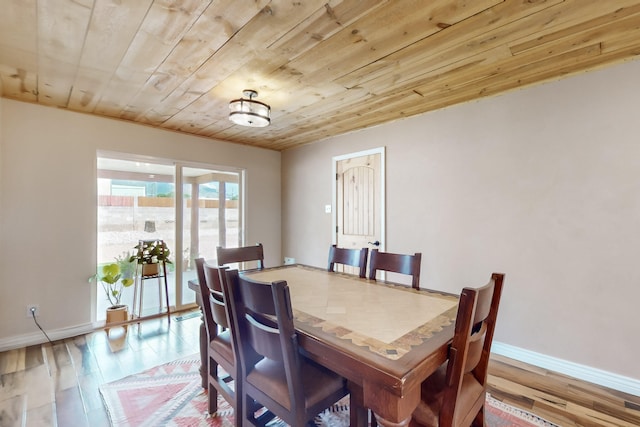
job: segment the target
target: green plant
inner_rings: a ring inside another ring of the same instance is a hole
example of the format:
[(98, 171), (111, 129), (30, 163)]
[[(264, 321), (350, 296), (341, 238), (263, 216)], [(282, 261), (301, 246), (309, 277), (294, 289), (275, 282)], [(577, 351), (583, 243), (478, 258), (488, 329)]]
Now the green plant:
[(169, 257), (171, 253), (169, 249), (162, 240), (144, 240), (134, 247), (137, 252), (129, 257), (129, 262), (136, 262), (140, 264), (156, 264), (163, 261), (166, 263), (171, 264)]
[(115, 262), (106, 264), (99, 268), (99, 272), (88, 280), (91, 282), (96, 281), (100, 282), (110, 303), (112, 308), (121, 306), (122, 293), (125, 288), (133, 285), (134, 281), (133, 276), (135, 265), (130, 260), (129, 254), (117, 257)]

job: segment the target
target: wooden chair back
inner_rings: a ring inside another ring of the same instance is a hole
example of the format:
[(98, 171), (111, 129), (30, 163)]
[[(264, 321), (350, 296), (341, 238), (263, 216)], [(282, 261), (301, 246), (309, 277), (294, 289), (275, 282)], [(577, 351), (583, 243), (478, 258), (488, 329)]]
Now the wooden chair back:
[[(277, 281), (270, 283), (256, 281), (238, 274), (236, 270), (226, 271), (223, 283), (224, 293), (229, 296), (229, 308), (235, 345), (240, 358), (243, 393), (243, 405), (248, 405), (255, 400), (269, 410), (258, 418), (253, 411), (245, 410), (242, 421), (256, 425), (264, 425), (276, 415), (289, 425), (302, 426), (309, 422), (317, 414), (347, 394), (344, 379), (306, 359), (299, 351), (289, 290), (286, 281)], [(314, 391), (314, 399), (309, 399), (311, 388), (320, 389)]]
[(217, 260), (219, 265), (226, 265), (234, 263), (240, 263), (253, 261), (257, 262), (257, 269), (264, 269), (264, 252), (262, 243), (255, 244), (257, 245), (234, 248), (225, 248), (218, 246), (217, 249)]
[(213, 316), (212, 300), (211, 295), (212, 290), (208, 284), (204, 269), (205, 261), (203, 258), (198, 258), (194, 260), (196, 268), (202, 301), (203, 320), (209, 341), (213, 340), (217, 334), (218, 328)]
[(392, 253), (386, 252), (381, 252), (377, 249), (372, 249), (369, 264), (370, 264), (369, 279), (375, 280), (377, 271), (380, 270), (398, 273), (412, 276), (412, 287), (419, 290), (419, 286), (421, 263), (421, 253), (416, 253), (413, 255)]
[(226, 267), (218, 268), (205, 263), (203, 267), (207, 285), (209, 286), (212, 316), (215, 323), (224, 330), (229, 329), (229, 324), (224, 296), (220, 279), (220, 270), (226, 269)]
[[(484, 406), (486, 397), (488, 364), (505, 274), (494, 273), (488, 284), (480, 288), (463, 288), (461, 295), (456, 320), (454, 337), (449, 350), (449, 361), (439, 371), (447, 370), (442, 382), (430, 378), (422, 385), (422, 402), (430, 407), (429, 411), (420, 410), (420, 405), (416, 412), (410, 426), (427, 426), (438, 425), (442, 427), (484, 425)], [(429, 422), (419, 418), (428, 413), (438, 418)]]
[[(451, 425), (470, 425), (480, 411), (484, 419), (483, 408), (486, 396), (487, 369), (504, 279), (504, 274), (494, 273), (489, 283), (478, 289), (464, 288), (461, 295), (456, 321), (456, 328), (454, 338), (450, 350), (445, 393), (443, 398), (445, 402), (456, 402), (456, 405), (443, 405), (440, 418), (446, 420), (444, 426), (451, 420)], [(475, 386), (481, 386), (482, 391), (476, 399), (461, 399), (466, 390)]]
[(328, 266), (327, 270), (331, 272), (335, 272), (335, 264), (341, 264), (359, 268), (359, 275), (362, 279), (366, 277), (366, 270), (368, 254), (368, 248), (356, 249), (339, 248), (335, 245), (331, 245), (330, 247), (328, 259)]
[[(231, 334), (221, 282), (219, 269), (205, 263), (203, 257), (195, 260), (202, 302), (202, 309), (205, 327), (208, 338), (207, 355), (207, 373), (209, 413), (215, 413), (217, 409), (217, 397), (219, 392), (235, 410), (241, 412), (242, 402), (238, 397), (241, 393), (241, 384), (230, 388), (230, 382), (239, 378), (239, 366), (233, 346)], [(218, 366), (225, 372), (218, 373)]]

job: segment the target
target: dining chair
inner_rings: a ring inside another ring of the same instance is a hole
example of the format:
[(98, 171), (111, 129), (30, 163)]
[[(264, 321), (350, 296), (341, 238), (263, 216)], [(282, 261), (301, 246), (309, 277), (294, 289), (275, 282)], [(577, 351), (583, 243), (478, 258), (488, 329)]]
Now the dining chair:
[(413, 255), (392, 253), (388, 252), (381, 252), (377, 249), (372, 249), (369, 264), (370, 264), (369, 279), (375, 280), (377, 271), (380, 270), (404, 274), (412, 276), (412, 282), (411, 286), (416, 289), (420, 288), (419, 284), (421, 263), (421, 253), (416, 253)]
[[(295, 329), (289, 289), (286, 281), (259, 282), (240, 275), (237, 270), (229, 270), (222, 276), (223, 291), (228, 297), (227, 306), (231, 322), (233, 342), (240, 360), (240, 372), (244, 412), (236, 415), (243, 418), (243, 425), (263, 426), (276, 416), (289, 425), (298, 426), (310, 425), (315, 416), (348, 394), (345, 379), (335, 373), (305, 357), (301, 354)], [(249, 405), (254, 401), (268, 409), (261, 414), (256, 414)], [(256, 356), (262, 356), (259, 361)]]
[(421, 401), (413, 414), (410, 427), (429, 426), (449, 427), (484, 426), (484, 407), (486, 396), (487, 371), (492, 341), (504, 279), (504, 275), (500, 273), (493, 273), (488, 284), (480, 288), (464, 288), (461, 293), (456, 320), (454, 337), (450, 347), (448, 360), (431, 376), (423, 382), (421, 389)]
[(327, 270), (331, 272), (335, 272), (335, 264), (341, 264), (359, 268), (359, 275), (362, 279), (366, 277), (366, 267), (368, 255), (368, 248), (357, 249), (339, 248), (335, 245), (331, 245), (330, 247), (328, 259), (328, 266)]
[(255, 261), (259, 270), (264, 269), (264, 252), (262, 243), (255, 244), (257, 245), (233, 248), (224, 248), (220, 246), (217, 247), (217, 260), (219, 266), (235, 263), (240, 263), (244, 262)]
[[(205, 263), (204, 258), (197, 258), (195, 261), (201, 294), (203, 315), (209, 344), (207, 348), (208, 390), (208, 411), (211, 415), (217, 411), (217, 398), (219, 392), (237, 413), (242, 411), (241, 400), (237, 397), (241, 395), (241, 382), (237, 381), (239, 366), (233, 347), (224, 297), (220, 280), (219, 269)], [(235, 380), (234, 388), (230, 387), (230, 382)], [(222, 368), (223, 372), (219, 371), (218, 367)]]

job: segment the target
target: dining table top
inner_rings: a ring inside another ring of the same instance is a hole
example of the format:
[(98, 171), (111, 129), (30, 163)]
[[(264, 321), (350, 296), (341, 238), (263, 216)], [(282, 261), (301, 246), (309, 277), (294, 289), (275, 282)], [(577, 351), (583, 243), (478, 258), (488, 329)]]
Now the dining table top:
[(360, 278), (356, 276), (331, 272), (321, 269), (298, 264), (262, 270), (251, 270), (240, 273), (255, 280), (267, 282), (282, 280), (287, 282), (290, 292), (296, 327), (312, 334), (322, 331), (322, 336), (331, 335), (343, 341), (346, 346), (356, 346), (389, 360), (399, 360), (417, 346), (422, 344), (454, 323), (458, 304), (458, 296), (423, 289), (417, 290), (408, 286)]

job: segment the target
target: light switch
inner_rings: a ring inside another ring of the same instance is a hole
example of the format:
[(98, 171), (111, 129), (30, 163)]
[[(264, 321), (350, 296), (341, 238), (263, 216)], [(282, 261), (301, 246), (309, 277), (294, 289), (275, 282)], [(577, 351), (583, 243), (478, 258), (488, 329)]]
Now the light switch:
[(325, 213), (331, 213), (332, 209), (332, 206), (330, 205), (325, 205)]

